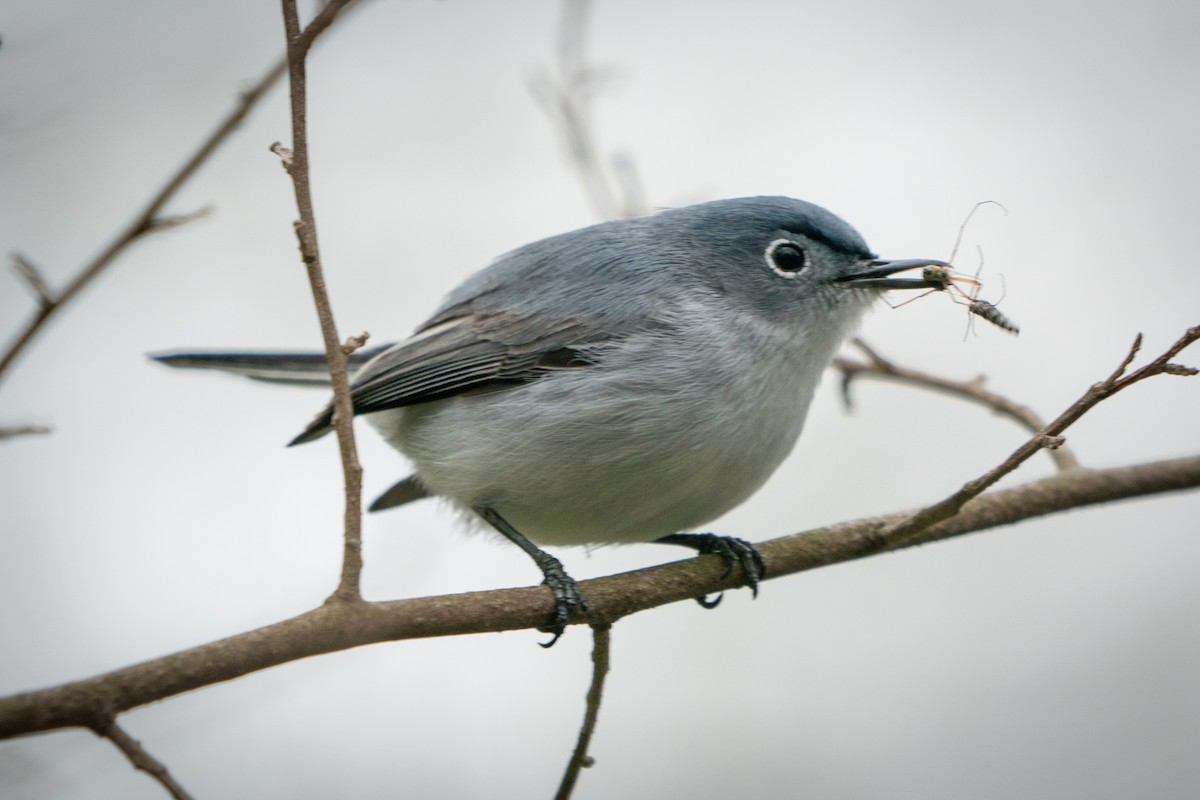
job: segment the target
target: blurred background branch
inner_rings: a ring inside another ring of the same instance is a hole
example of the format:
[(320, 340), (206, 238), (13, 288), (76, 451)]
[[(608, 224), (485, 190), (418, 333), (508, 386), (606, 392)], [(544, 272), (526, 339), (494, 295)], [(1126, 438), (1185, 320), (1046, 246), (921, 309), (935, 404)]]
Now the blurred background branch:
[(595, 100), (612, 82), (611, 71), (588, 63), (586, 49), (591, 0), (561, 0), (554, 68), (536, 72), (530, 80), (530, 90), (560, 136), (593, 210), (602, 219), (628, 218), (650, 213), (632, 156), (619, 151), (607, 159), (601, 154), (594, 129), (592, 107)]

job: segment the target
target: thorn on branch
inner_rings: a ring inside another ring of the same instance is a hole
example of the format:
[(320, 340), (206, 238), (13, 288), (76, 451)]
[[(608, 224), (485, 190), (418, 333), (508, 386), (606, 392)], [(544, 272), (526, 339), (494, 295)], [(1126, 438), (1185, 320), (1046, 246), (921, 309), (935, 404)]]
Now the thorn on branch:
[(987, 375), (981, 374), (972, 379), (965, 382), (964, 385), (967, 389), (978, 392), (982, 392), (986, 389)]
[(52, 292), (36, 266), (21, 253), (12, 253), (10, 257), (12, 262), (12, 267), (14, 271), (34, 293), (38, 301), (40, 308), (44, 309), (53, 306), (56, 302)]
[(1066, 440), (1065, 437), (1061, 436), (1041, 435), (1039, 439), (1040, 446), (1046, 449), (1056, 450), (1064, 444)]
[(369, 332), (365, 331), (357, 336), (350, 336), (342, 346), (343, 353), (348, 356), (364, 346), (369, 338)]
[(311, 236), (311, 228), (301, 220), (296, 220), (293, 224), (294, 232), (296, 236), (303, 263), (309, 266), (316, 264), (318, 259), (317, 250)]
[(282, 145), (280, 142), (276, 141), (269, 147), (270, 151), (278, 156), (281, 161), (281, 165), (286, 172), (291, 176), (294, 157), (292, 150)]

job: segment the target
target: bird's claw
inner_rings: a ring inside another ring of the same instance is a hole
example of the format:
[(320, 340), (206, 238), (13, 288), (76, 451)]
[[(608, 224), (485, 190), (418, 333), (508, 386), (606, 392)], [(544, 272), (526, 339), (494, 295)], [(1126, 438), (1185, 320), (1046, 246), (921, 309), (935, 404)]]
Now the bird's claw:
[(563, 634), (573, 612), (576, 609), (585, 614), (590, 610), (586, 600), (580, 591), (576, 582), (561, 567), (557, 570), (547, 570), (543, 584), (550, 588), (555, 602), (555, 607), (552, 624), (538, 628), (539, 631), (553, 634), (549, 642), (539, 643), (541, 647), (548, 648), (554, 645)]
[[(728, 578), (732, 573), (735, 565), (740, 567), (745, 578), (745, 585), (751, 589), (752, 596), (757, 597), (759, 583), (765, 576), (766, 572), (763, 558), (753, 544), (741, 538), (715, 535), (711, 533), (676, 534), (658, 539), (661, 543), (682, 545), (696, 550), (699, 555), (714, 554), (722, 557), (725, 568), (721, 578)], [(720, 593), (711, 602), (705, 595), (694, 599), (705, 609), (715, 608), (721, 601), (724, 593)]]

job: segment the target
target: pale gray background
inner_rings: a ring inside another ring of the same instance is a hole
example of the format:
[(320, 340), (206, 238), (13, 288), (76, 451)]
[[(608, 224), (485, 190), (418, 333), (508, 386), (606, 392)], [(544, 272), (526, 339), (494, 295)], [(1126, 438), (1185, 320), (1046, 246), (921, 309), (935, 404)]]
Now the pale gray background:
[[(972, 269), (982, 244), (988, 292), (1024, 328), (1018, 340), (987, 326), (963, 343), (964, 312), (941, 296), (871, 315), (864, 334), (895, 359), (954, 377), (988, 373), (993, 386), (1052, 416), (1117, 364), (1137, 330), (1155, 354), (1200, 318), (1197, 260), (1200, 5), (1180, 2), (601, 2), (591, 36), (594, 58), (618, 76), (596, 112), (601, 142), (633, 152), (655, 206), (766, 192), (805, 197), (844, 215), (886, 257), (947, 257), (962, 215), (979, 199), (1003, 200), (1012, 214), (980, 213), (959, 260)], [(768, 583), (757, 602), (736, 591), (716, 613), (683, 603), (618, 624), (607, 700), (579, 797), (1185, 798), (1200, 794), (1200, 548), (1196, 494), (1095, 509)], [(267, 145), (289, 137), (283, 92), (277, 90), (170, 210), (216, 206), (212, 217), (140, 244), (43, 335), (0, 387), (0, 422), (52, 424), (55, 433), (0, 446), (0, 692), (76, 679), (268, 623), (317, 605), (335, 584), (340, 550), (340, 473), (332, 440), (293, 451), (282, 448), (325, 399), (320, 395), (156, 368), (142, 354), (179, 346), (317, 347), (319, 339), (291, 229), (292, 189)], [(343, 336), (368, 329), (378, 342), (406, 335), (461, 278), (512, 246), (595, 221), (525, 84), (551, 57), (556, 6), (546, 2), (375, 2), (338, 27), (310, 60), (312, 154), (321, 243)], [(383, 645), (296, 663), (140, 710), (122, 720), (199, 798), (543, 797), (552, 791), (575, 738), (586, 684), (590, 638), (575, 628), (549, 653), (532, 632)], [(281, 49), (277, 3), (23, 0), (0, 10), (0, 249), (26, 252), (57, 283), (98, 250)], [(1022, 440), (1016, 428), (967, 406), (900, 387), (860, 385), (856, 414), (843, 414), (831, 379), (820, 390), (798, 450), (763, 491), (711, 529), (758, 539), (933, 501), (997, 462)], [(537, 573), (517, 549), (461, 534), (447, 511), (431, 503), (367, 519), (365, 592), (378, 599), (531, 584)], [(1200, 382), (1163, 377), (1104, 404), (1069, 433), (1086, 464), (1105, 467), (1200, 451)], [(163, 792), (90, 733), (66, 732), (0, 744), (0, 795), (19, 798), (160, 798)], [(580, 579), (677, 557), (642, 547), (559, 553)], [(364, 426), (360, 446), (372, 497), (406, 469)], [(0, 278), (0, 314), (5, 340), (31, 307), (23, 286)], [(1043, 456), (1015, 476), (1021, 482), (1052, 471)]]

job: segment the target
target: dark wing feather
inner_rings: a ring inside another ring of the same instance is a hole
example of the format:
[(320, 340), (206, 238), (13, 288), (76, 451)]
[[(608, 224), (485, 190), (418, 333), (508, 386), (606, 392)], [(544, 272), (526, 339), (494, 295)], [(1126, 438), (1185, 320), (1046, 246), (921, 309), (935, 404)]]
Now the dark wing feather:
[[(366, 364), (355, 376), (350, 389), (356, 415), (444, 399), (461, 394), (494, 390), (533, 381), (556, 369), (585, 366), (593, 360), (579, 349), (616, 338), (601, 326), (576, 319), (515, 316), (510, 312), (479, 312), (468, 302), (449, 308), (428, 322), (414, 337), (385, 351)], [(332, 406), (326, 408), (291, 444), (299, 444), (318, 438), (331, 430)]]
[[(170, 367), (190, 369), (210, 369), (239, 375), (264, 382), (311, 386), (329, 386), (330, 380), (325, 353), (311, 353), (204, 352), (184, 351), (149, 355), (152, 360)], [(357, 351), (348, 358), (350, 366), (356, 369), (393, 345), (383, 345)]]
[(402, 505), (431, 496), (429, 492), (414, 474), (405, 478), (396, 483), (372, 502), (368, 510), (374, 512)]

